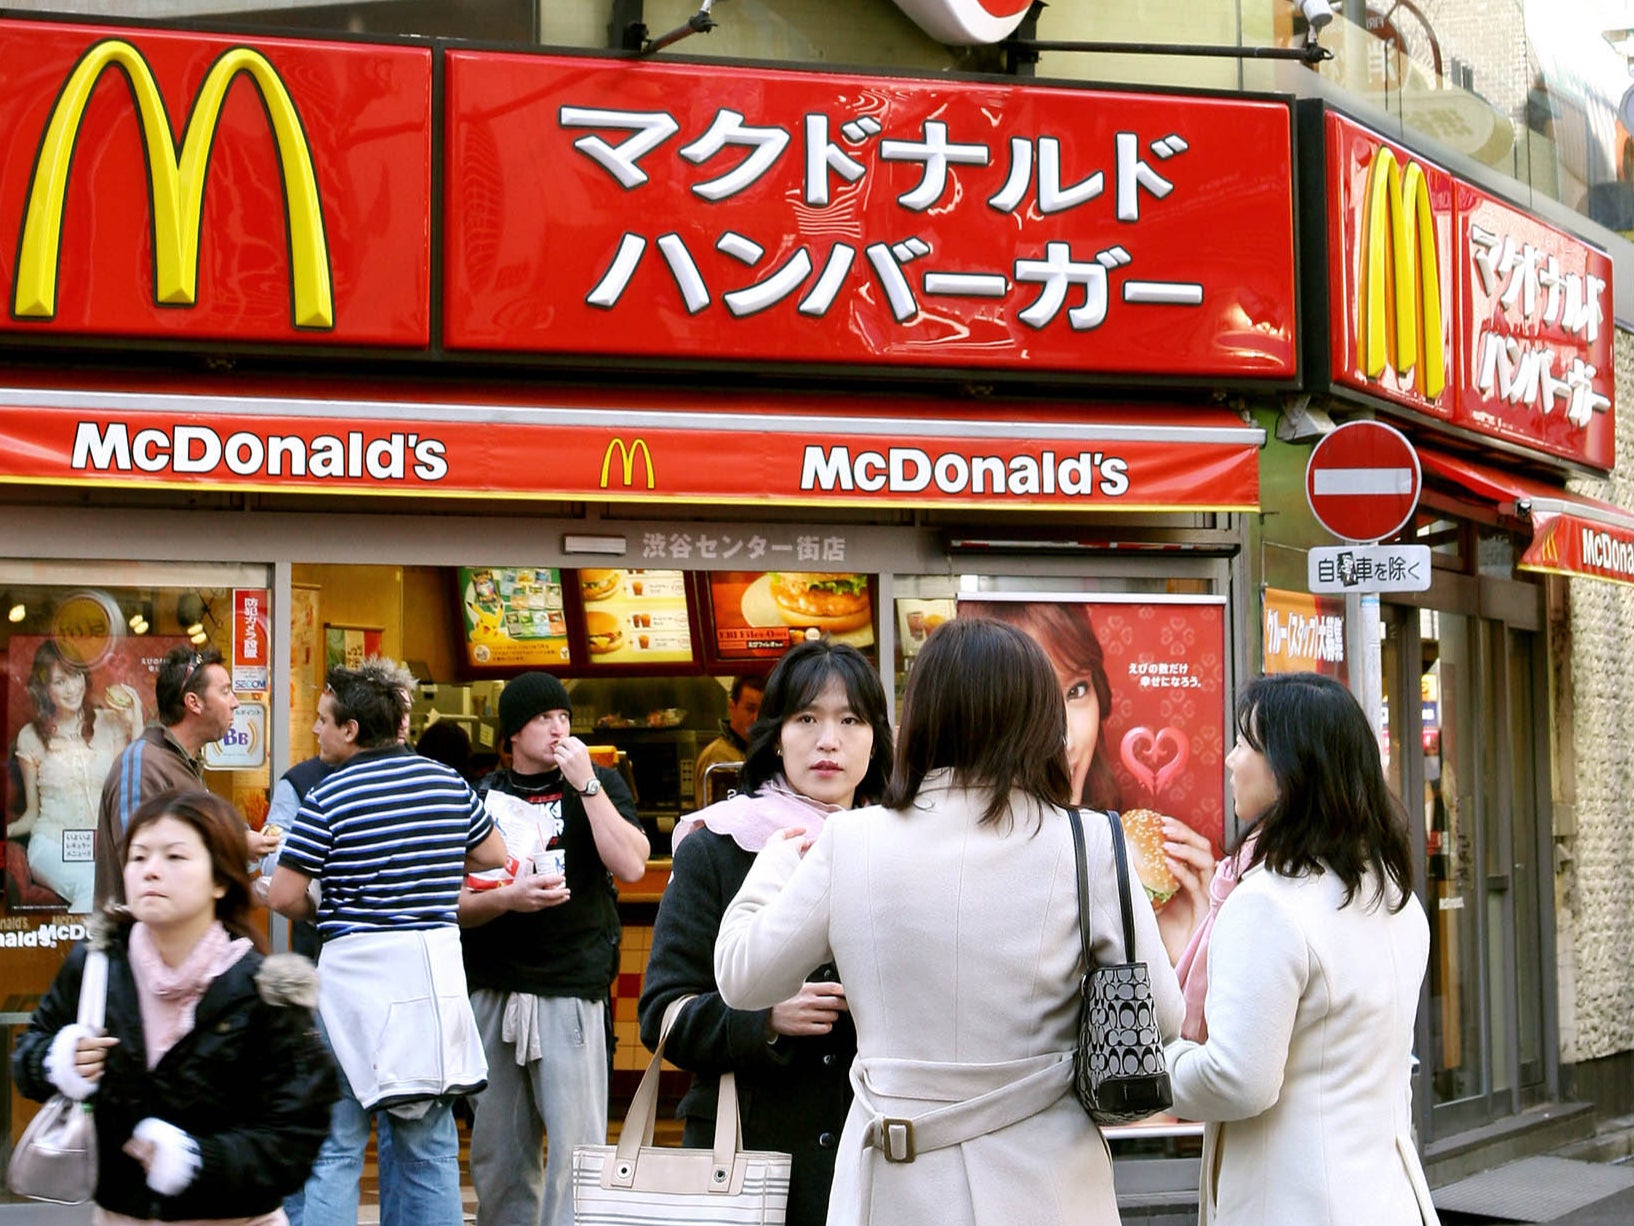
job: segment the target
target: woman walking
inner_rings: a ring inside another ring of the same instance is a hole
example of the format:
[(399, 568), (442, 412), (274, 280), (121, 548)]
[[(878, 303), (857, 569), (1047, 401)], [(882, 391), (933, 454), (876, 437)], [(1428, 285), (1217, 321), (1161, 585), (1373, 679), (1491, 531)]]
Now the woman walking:
[(1227, 758), (1237, 813), (1255, 839), (1239, 881), (1222, 903), (1208, 943), (1205, 1043), (1180, 1040), (1168, 1049), (1176, 1115), (1208, 1122), (1202, 1164), (1201, 1221), (1219, 1226), (1320, 1221), (1331, 1226), (1415, 1226), (1438, 1221), (1411, 1137), (1410, 1065), (1417, 1006), (1428, 954), (1428, 921), (1414, 893), (1406, 821), (1386, 786), (1377, 743), (1362, 709), (1344, 686), (1317, 674), (1282, 674), (1251, 682), (1237, 705), (1237, 743)]
[(87, 950), (75, 948), (35, 1013), (14, 1057), (14, 1076), (22, 1094), (41, 1101), (56, 1091), (92, 1104), (100, 1158), (93, 1221), (99, 1226), (165, 1221), (233, 1223), (237, 1226), (283, 1226), (282, 1198), (301, 1187), (327, 1131), (336, 1082), (332, 1064), (314, 1029), (315, 974), (307, 961), (292, 954), (263, 959), (261, 938), (248, 926), (251, 912), (244, 821), (226, 801), (204, 791), (160, 793), (134, 812), (123, 848), (127, 918), (101, 925), (93, 939), (108, 955), (106, 1032), (97, 1036), (74, 1021)]
[(884, 692), (876, 671), (855, 648), (823, 641), (800, 644), (783, 657), (767, 682), (740, 779), (742, 794), (701, 811), (676, 828), (673, 873), (658, 914), (640, 1007), (641, 1036), (648, 1047), (656, 1046), (664, 1013), (673, 1000), (695, 997), (679, 1014), (665, 1047), (666, 1059), (693, 1072), (693, 1084), (679, 1106), (685, 1146), (712, 1146), (719, 1075), (730, 1070), (736, 1077), (745, 1147), (793, 1154), (787, 1226), (818, 1226), (825, 1218), (838, 1138), (852, 1097), (847, 1075), (857, 1047), (843, 988), (830, 963), (816, 968), (783, 999), (764, 1009), (736, 1010), (723, 1003), (714, 979), (713, 952), (722, 915), (773, 831), (796, 827), (815, 838), (832, 815), (880, 797), (893, 747)]
[[(931, 634), (910, 675), (894, 772), (879, 807), (831, 815), (818, 838), (774, 837), (757, 861), (722, 922), (715, 965), (724, 1000), (738, 1008), (761, 1008), (788, 995), (813, 965), (833, 960), (845, 985), (859, 1044), (851, 1080), (857, 1093), (840, 1142), (828, 1220), (831, 1226), (886, 1222), (891, 1226), (1110, 1226), (1118, 1221), (1109, 1151), (1069, 1089), (1083, 964), (1072, 831), (1064, 808), (1071, 795), (1064, 706), (1054, 670), (1041, 648), (1021, 631), (997, 621), (959, 618)], [(1108, 823), (1084, 822), (1096, 958), (1123, 961), (1120, 909)], [(1162, 1033), (1177, 1034), (1183, 1005), (1148, 902), (1135, 890), (1136, 957), (1148, 963)]]

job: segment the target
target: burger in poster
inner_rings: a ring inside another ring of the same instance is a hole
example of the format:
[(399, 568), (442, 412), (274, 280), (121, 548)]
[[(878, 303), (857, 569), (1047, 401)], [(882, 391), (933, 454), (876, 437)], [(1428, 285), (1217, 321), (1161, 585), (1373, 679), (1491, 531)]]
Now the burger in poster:
[(617, 569), (582, 569), (578, 573), (582, 598), (586, 601), (597, 601), (606, 599), (618, 593), (624, 571)]
[(609, 654), (618, 650), (624, 645), (624, 630), (617, 615), (599, 610), (587, 610), (585, 614), (585, 625), (588, 649), (592, 656)]
[(860, 629), (870, 624), (872, 615), (868, 575), (851, 573), (769, 572), (769, 592), (780, 616), (790, 626), (806, 627), (837, 634)]
[(1138, 808), (1124, 811), (1120, 814), (1133, 867), (1155, 911), (1161, 910), (1179, 889), (1180, 884), (1166, 863), (1164, 848), (1165, 836), (1162, 825), (1163, 817), (1152, 809)]

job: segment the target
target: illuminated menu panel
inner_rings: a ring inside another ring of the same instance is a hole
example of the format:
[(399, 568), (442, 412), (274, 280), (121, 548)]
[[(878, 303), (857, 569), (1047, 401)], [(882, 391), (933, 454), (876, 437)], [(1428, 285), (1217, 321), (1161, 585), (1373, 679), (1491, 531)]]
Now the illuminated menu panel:
[(468, 661), (478, 667), (548, 666), (570, 663), (560, 572), (554, 568), (460, 567), (458, 577)]
[(583, 569), (576, 572), (585, 611), (585, 627), (590, 664), (691, 663), (693, 656), (684, 571), (625, 569)]
[(792, 644), (827, 633), (834, 640), (864, 649), (874, 644), (872, 579), (868, 575), (846, 572), (715, 572), (709, 577), (716, 653), (721, 660), (740, 660), (780, 656)]

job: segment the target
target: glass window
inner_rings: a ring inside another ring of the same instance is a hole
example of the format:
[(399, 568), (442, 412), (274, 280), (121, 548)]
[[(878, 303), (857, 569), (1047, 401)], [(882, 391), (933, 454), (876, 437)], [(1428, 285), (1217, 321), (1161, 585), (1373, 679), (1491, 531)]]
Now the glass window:
[(267, 744), (271, 655), (270, 573), (267, 567), (141, 563), (0, 562), (0, 743), (5, 746), (3, 896), (0, 900), (0, 977), (7, 985), (7, 1013), (26, 1013), (45, 990), (71, 945), (84, 935), (78, 917), (90, 909), (94, 872), (96, 822), (103, 782), (122, 750), (157, 716), (154, 682), (159, 663), (172, 646), (216, 647), (229, 668), (240, 705), (228, 736), (205, 749), (205, 786), (232, 801), (257, 827), (267, 811), (269, 783)]

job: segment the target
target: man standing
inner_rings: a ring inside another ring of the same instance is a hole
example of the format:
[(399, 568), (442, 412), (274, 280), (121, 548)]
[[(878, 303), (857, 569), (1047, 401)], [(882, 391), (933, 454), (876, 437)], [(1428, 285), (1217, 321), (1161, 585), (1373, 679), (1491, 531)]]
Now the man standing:
[[(619, 962), (620, 931), (613, 878), (633, 882), (644, 874), (649, 848), (629, 792), (617, 772), (594, 766), (583, 743), (571, 734), (571, 702), (565, 687), (548, 673), (523, 673), (503, 688), (498, 705), (502, 734), (511, 746), (511, 767), (491, 774), (480, 786), (488, 810), (518, 844), (538, 849), (508, 885), (468, 880), (459, 901), (467, 977), (489, 1067), (489, 1085), (476, 1102), (470, 1152), (480, 1226), (572, 1226), (571, 1152), (575, 1144), (604, 1144), (607, 1130), (606, 1005)], [(549, 1134), (549, 1163), (541, 1160), (544, 1135)]]
[[(452, 1098), (481, 1089), (486, 1073), (461, 966), (456, 908), (463, 873), (503, 863), (503, 842), (471, 788), (450, 769), (411, 752), (398, 739), (409, 707), (402, 673), (391, 661), (366, 661), (359, 669), (332, 669), (314, 728), (321, 758), (337, 768), (309, 790), (286, 840), (268, 893), (271, 907), (294, 920), (315, 917), (324, 942), (320, 956), (319, 1021), (343, 1074), (330, 1130), (305, 1189), (304, 1226), (355, 1226), (371, 1113), (379, 1113), (382, 1221), (387, 1226), (438, 1226), (461, 1221), (457, 1135), (451, 1110)], [(316, 880), (322, 893), (315, 911), (307, 889)]]
[(730, 691), (728, 717), (721, 725), (721, 735), (705, 747), (698, 755), (695, 766), (695, 802), (700, 809), (711, 802), (706, 790), (706, 772), (711, 765), (722, 763), (741, 763), (747, 755), (747, 738), (761, 706), (765, 683), (763, 678), (756, 676), (739, 676), (734, 678)]
[[(166, 790), (202, 787), (202, 765), (198, 757), (204, 746), (223, 737), (231, 727), (238, 702), (221, 655), (217, 648), (180, 645), (165, 653), (154, 681), (159, 722), (149, 725), (116, 759), (103, 785), (95, 847), (96, 864), (95, 907), (99, 912), (107, 902), (124, 903), (121, 855), (124, 833), (130, 817), (143, 801)], [(254, 858), (265, 854), (276, 842), (253, 830), (248, 832), (249, 851)]]

